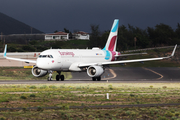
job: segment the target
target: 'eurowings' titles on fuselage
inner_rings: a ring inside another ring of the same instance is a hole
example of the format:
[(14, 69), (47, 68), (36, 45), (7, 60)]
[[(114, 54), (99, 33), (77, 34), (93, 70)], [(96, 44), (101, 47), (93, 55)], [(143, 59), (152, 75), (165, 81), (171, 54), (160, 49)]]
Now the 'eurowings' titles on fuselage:
[[(40, 68), (45, 70), (49, 70), (50, 69), (56, 71), (69, 71), (70, 66), (73, 64), (87, 63), (91, 63), (96, 62), (96, 63), (100, 62), (100, 63), (104, 62), (113, 61), (115, 60), (115, 55), (119, 55), (121, 53), (112, 51), (97, 49), (99, 48), (95, 48), (93, 49), (79, 49), (50, 49), (45, 51), (41, 53), (37, 60), (37, 64), (36, 65)], [(82, 71), (78, 68), (77, 70), (73, 70), (76, 71)]]

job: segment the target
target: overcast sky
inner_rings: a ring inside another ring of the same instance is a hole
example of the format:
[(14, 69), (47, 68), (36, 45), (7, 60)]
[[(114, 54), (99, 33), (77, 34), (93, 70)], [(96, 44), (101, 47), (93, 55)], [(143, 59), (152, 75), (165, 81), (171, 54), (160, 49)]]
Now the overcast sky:
[(85, 31), (86, 32), (90, 32), (90, 24), (99, 25), (101, 31), (110, 30), (114, 19), (120, 19), (120, 25), (124, 25), (127, 26), (128, 24), (139, 27), (143, 29), (148, 27), (153, 27), (158, 24), (163, 23), (169, 25), (174, 29), (176, 29), (177, 23), (180, 23), (180, 0), (0, 0), (0, 12), (1, 12), (20, 21), (25, 23), (46, 33), (50, 33), (56, 30), (61, 31), (65, 28), (69, 29), (72, 33), (75, 30)]

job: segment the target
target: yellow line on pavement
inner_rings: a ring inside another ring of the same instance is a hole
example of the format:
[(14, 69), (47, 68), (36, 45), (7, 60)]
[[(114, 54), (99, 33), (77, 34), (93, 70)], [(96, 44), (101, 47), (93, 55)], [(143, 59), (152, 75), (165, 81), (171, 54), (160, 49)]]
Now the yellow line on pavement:
[(160, 76), (161, 77), (156, 79), (162, 79), (164, 76), (163, 75), (152, 70), (147, 68), (141, 67), (144, 69), (152, 72)]
[(115, 72), (111, 69), (109, 69), (109, 70), (113, 76), (114, 77), (104, 78), (103, 79), (103, 80), (107, 80), (115, 78), (117, 76)]

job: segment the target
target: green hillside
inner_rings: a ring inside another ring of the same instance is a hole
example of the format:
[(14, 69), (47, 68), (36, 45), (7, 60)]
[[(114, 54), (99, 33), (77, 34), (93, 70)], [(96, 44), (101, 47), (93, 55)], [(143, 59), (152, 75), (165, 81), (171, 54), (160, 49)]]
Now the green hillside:
[[(25, 24), (17, 20), (6, 15), (2, 13), (0, 13), (0, 34), (3, 33), (3, 35), (14, 34), (22, 34), (26, 33), (27, 34), (31, 33), (31, 26)], [(42, 32), (34, 28), (32, 28), (32, 33), (42, 33)]]

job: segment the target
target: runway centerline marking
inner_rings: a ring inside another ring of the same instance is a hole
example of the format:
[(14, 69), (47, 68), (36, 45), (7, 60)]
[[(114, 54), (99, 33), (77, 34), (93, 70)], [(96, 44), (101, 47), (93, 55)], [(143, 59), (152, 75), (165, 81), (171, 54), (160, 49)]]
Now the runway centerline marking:
[(115, 78), (117, 76), (115, 72), (111, 69), (109, 69), (110, 72), (113, 76), (114, 77), (104, 78), (101, 80), (107, 80)]
[(157, 78), (158, 80), (163, 78), (164, 76), (161, 74), (150, 69), (142, 67), (144, 69), (152, 72), (160, 76), (160, 78)]

